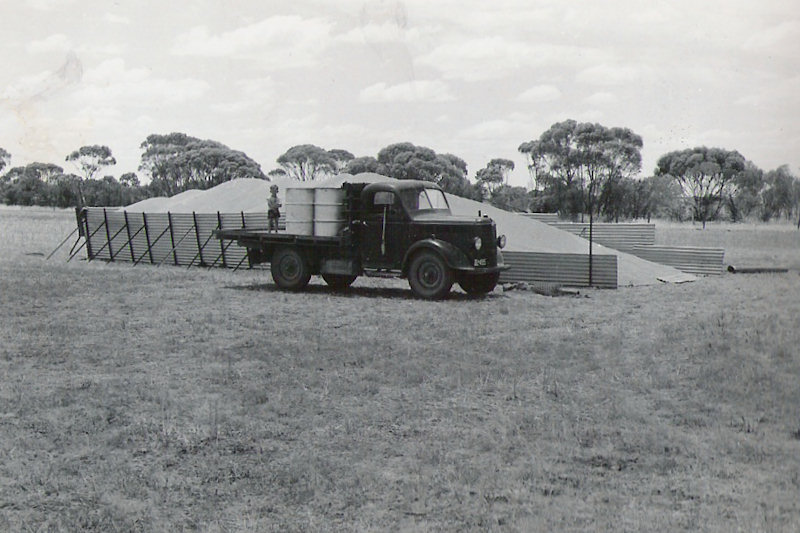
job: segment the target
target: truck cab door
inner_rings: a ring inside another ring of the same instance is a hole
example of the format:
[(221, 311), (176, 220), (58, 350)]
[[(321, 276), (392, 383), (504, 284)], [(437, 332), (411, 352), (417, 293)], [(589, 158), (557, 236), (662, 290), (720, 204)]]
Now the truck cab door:
[(395, 269), (399, 268), (402, 258), (404, 233), (403, 228), (407, 227), (405, 213), (400, 203), (400, 199), (392, 191), (376, 191), (372, 200), (368, 205), (364, 222), (365, 226), (362, 232), (362, 265), (367, 268), (378, 268)]

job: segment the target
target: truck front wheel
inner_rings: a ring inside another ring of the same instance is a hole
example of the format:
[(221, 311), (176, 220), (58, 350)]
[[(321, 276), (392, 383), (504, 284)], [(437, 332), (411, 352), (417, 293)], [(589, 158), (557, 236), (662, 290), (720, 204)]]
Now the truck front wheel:
[(294, 290), (299, 290), (306, 287), (310, 279), (310, 269), (304, 256), (300, 251), (294, 248), (289, 248), (283, 247), (275, 251), (272, 257), (271, 264), (271, 271), (273, 279), (278, 286), (283, 289)]
[(439, 255), (429, 250), (423, 250), (413, 257), (409, 268), (408, 275), (409, 284), (414, 293), (425, 299), (440, 299), (445, 297), (449, 292), (454, 281), (452, 272)]
[(467, 293), (471, 295), (481, 295), (491, 292), (496, 286), (499, 279), (499, 273), (485, 274), (478, 275), (469, 273), (464, 273), (459, 276), (458, 282), (461, 288)]

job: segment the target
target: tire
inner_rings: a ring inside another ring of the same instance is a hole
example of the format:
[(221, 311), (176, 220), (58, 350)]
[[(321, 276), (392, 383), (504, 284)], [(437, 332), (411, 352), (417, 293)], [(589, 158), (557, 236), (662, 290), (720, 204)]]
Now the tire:
[(321, 274), (323, 279), (332, 289), (337, 290), (343, 290), (348, 288), (354, 282), (358, 275), (325, 274)]
[(423, 250), (414, 256), (409, 267), (408, 278), (412, 291), (421, 298), (434, 300), (444, 298), (449, 292), (454, 281), (453, 274), (440, 255), (428, 250)]
[(298, 249), (284, 247), (276, 250), (272, 256), (271, 265), (271, 271), (273, 279), (280, 289), (294, 290), (299, 290), (306, 287), (311, 277), (309, 266), (303, 254)]
[(492, 291), (496, 286), (499, 279), (499, 273), (494, 273), (490, 274), (483, 274), (479, 275), (473, 274), (463, 274), (459, 277), (458, 284), (465, 292), (471, 295), (483, 295)]

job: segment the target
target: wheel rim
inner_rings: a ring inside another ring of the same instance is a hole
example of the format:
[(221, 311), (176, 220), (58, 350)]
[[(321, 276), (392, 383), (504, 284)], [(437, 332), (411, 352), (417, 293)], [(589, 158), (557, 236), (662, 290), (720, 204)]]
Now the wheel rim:
[(288, 281), (293, 281), (298, 280), (301, 268), (298, 259), (295, 257), (290, 255), (282, 257), (280, 264), (280, 273), (282, 277)]
[(421, 285), (427, 289), (434, 289), (438, 288), (442, 281), (443, 275), (440, 265), (432, 261), (425, 261), (420, 265), (418, 278)]

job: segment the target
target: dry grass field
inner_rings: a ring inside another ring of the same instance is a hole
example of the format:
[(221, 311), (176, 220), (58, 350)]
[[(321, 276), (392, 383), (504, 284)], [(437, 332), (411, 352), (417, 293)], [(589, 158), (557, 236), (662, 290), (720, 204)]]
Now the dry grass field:
[[(800, 280), (798, 273), (712, 276), (689, 284), (582, 291), (579, 296), (549, 297), (526, 291), (496, 292), (481, 300), (456, 293), (444, 303), (414, 300), (404, 282), (358, 280), (348, 295), (334, 295), (319, 281), (300, 294), (277, 292), (266, 272), (237, 272), (64, 260), (71, 242), (48, 262), (45, 257), (75, 225), (69, 211), (0, 208), (0, 531), (799, 531), (800, 525)], [(711, 226), (705, 231), (670, 224), (661, 243), (726, 247), (730, 262), (800, 267), (800, 233), (770, 226), (743, 230)]]

